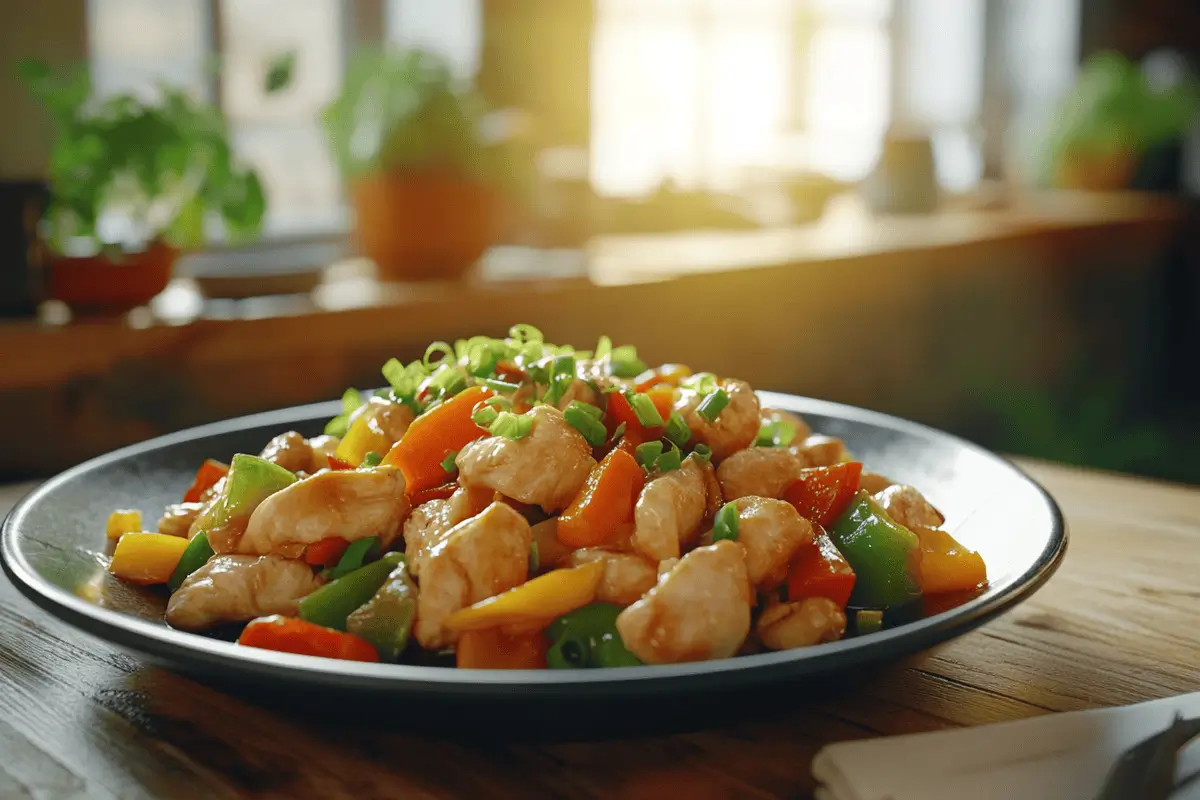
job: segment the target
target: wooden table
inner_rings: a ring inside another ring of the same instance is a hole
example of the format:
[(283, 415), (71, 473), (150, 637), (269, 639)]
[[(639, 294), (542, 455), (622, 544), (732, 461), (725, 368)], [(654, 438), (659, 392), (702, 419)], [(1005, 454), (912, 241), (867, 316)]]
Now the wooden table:
[[(808, 767), (818, 748), (833, 741), (974, 725), (1164, 697), (1200, 689), (1200, 633), (1195, 624), (1195, 551), (1200, 542), (1200, 490), (1028, 462), (1021, 463), (1058, 498), (1072, 530), (1068, 556), (1059, 573), (1028, 602), (996, 621), (926, 654), (883, 669), (855, 695), (838, 699), (818, 698), (785, 718), (668, 737), (592, 744), (506, 745), (500, 729), (494, 745), (452, 744), (401, 733), (376, 734), (295, 722), (157, 668), (69, 628), (36, 609), (0, 577), (0, 798), (205, 797), (629, 797), (808, 797), (813, 789)], [(0, 488), (0, 511), (18, 495)]]

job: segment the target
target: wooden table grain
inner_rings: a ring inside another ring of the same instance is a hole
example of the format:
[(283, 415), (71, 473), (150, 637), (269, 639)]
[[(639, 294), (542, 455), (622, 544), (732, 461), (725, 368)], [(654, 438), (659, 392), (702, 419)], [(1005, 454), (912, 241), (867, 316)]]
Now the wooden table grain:
[[(850, 696), (816, 696), (786, 716), (674, 736), (587, 744), (508, 744), (499, 726), (492, 744), (448, 743), (409, 732), (364, 732), (344, 724), (305, 722), (258, 707), (159, 668), (68, 627), (32, 606), (0, 577), (0, 798), (495, 797), (654, 797), (725, 798), (810, 797), (810, 759), (825, 744), (842, 740), (969, 726), (1170, 696), (1200, 689), (1200, 631), (1194, 623), (1196, 551), (1200, 546), (1200, 490), (1032, 462), (1020, 463), (1060, 501), (1072, 536), (1065, 564), (1030, 601), (976, 631), (928, 652), (882, 669)], [(0, 488), (0, 511), (15, 499), (22, 487)]]

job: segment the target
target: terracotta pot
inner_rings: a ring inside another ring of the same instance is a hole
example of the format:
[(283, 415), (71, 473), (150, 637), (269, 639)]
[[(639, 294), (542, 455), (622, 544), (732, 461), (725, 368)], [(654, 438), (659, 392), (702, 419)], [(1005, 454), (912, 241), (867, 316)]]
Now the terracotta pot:
[(49, 271), (49, 297), (62, 301), (76, 311), (91, 313), (121, 313), (145, 304), (166, 288), (180, 251), (163, 243), (156, 243), (146, 250), (127, 254), (116, 260), (100, 255), (81, 257), (52, 256)]
[(381, 279), (392, 281), (446, 280), (461, 277), (495, 241), (498, 223), (499, 205), (495, 192), (488, 186), (447, 174), (414, 172), (381, 174), (360, 178), (351, 185), (350, 192), (356, 215), (358, 245), (362, 254), (375, 262)]

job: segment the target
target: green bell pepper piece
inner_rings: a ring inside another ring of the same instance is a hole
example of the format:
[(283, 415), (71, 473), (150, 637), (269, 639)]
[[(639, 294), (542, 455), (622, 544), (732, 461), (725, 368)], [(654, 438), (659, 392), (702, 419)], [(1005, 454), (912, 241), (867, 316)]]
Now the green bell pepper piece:
[(294, 483), (298, 480), (295, 474), (282, 467), (258, 457), (244, 454), (236, 454), (233, 458), (220, 496), (204, 512), (197, 520), (198, 530), (209, 531), (226, 526), (235, 520), (247, 521), (254, 510), (268, 497)]
[(186, 578), (205, 564), (215, 554), (204, 531), (200, 532), (190, 540), (168, 582), (168, 588), (172, 593), (178, 590)]
[(921, 593), (919, 576), (920, 543), (917, 536), (891, 519), (877, 502), (864, 492), (860, 492), (828, 532), (834, 543), (852, 567), (856, 576), (855, 585), (849, 601), (849, 605), (879, 609), (901, 605), (919, 597)]
[(400, 562), (389, 574), (383, 584), (369, 601), (347, 617), (347, 631), (373, 644), (384, 661), (397, 661), (407, 645), (417, 606), (417, 587), (408, 573), (406, 562)]
[(345, 631), (349, 615), (371, 600), (395, 568), (404, 561), (404, 555), (397, 553), (388, 553), (379, 560), (366, 565), (340, 578), (322, 586), (299, 601), (299, 617), (307, 621), (329, 628)]
[(643, 663), (626, 649), (616, 627), (616, 619), (622, 609), (618, 605), (596, 602), (583, 607), (558, 618), (548, 627), (546, 633), (553, 643), (547, 654), (547, 666), (552, 669), (569, 669), (637, 666)]

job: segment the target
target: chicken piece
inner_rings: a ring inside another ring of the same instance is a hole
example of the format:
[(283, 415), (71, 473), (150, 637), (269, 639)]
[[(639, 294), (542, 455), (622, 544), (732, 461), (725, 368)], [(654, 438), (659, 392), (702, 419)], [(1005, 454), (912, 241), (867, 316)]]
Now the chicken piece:
[(724, 504), (723, 492), (715, 469), (709, 460), (703, 460), (699, 465), (704, 480), (706, 499), (706, 505), (704, 519), (711, 520)]
[(637, 555), (617, 552), (600, 548), (586, 548), (575, 551), (568, 557), (567, 562), (572, 567), (599, 561), (604, 563), (605, 570), (596, 592), (596, 601), (628, 606), (637, 601), (657, 584), (658, 572), (654, 564)]
[(772, 604), (763, 611), (756, 624), (756, 633), (765, 646), (776, 651), (810, 646), (824, 642), (836, 641), (842, 637), (846, 626), (846, 618), (842, 609), (832, 600), (822, 597), (811, 597), (798, 601)]
[(696, 458), (688, 456), (679, 469), (666, 472), (646, 483), (637, 501), (634, 512), (635, 529), (630, 541), (634, 551), (655, 563), (680, 556), (683, 546), (698, 536), (708, 506), (707, 486), (702, 468)]
[(246, 621), (259, 617), (277, 614), (291, 616), (297, 614), (297, 602), (322, 584), (310, 566), (301, 561), (274, 556), (218, 555), (190, 575), (170, 598), (166, 611), (167, 622), (173, 627), (189, 631), (200, 631), (223, 623)]
[(747, 572), (752, 583), (764, 592), (776, 588), (786, 579), (790, 560), (801, 547), (813, 541), (814, 533), (811, 523), (800, 515), (791, 504), (780, 500), (757, 497), (745, 497), (735, 501), (738, 512), (737, 541), (744, 547)]
[(157, 531), (163, 534), (182, 537), (187, 537), (193, 523), (202, 509), (207, 505), (203, 502), (182, 502), (166, 506), (164, 513), (157, 522)]
[(597, 393), (586, 381), (576, 378), (565, 390), (557, 405), (560, 410), (565, 410), (575, 401), (585, 404), (602, 407), (601, 400)]
[(292, 472), (297, 472), (309, 470), (313, 457), (313, 451), (311, 446), (305, 438), (295, 431), (290, 431), (274, 437), (260, 453), (260, 457)]
[(454, 526), (491, 504), (495, 492), (486, 489), (487, 501), (480, 504), (479, 491), (459, 487), (449, 499), (429, 501), (414, 509), (404, 524), (403, 531), (409, 572), (414, 578), (418, 576), (432, 549), (444, 540)]
[(506, 504), (496, 501), (480, 514), (456, 525), (449, 534), (432, 548), (422, 568), (414, 634), (423, 648), (437, 650), (456, 643), (457, 634), (445, 628), (444, 621), (454, 612), (524, 583), (527, 579), (531, 541), (530, 526), (523, 516)]
[(617, 618), (616, 626), (626, 647), (646, 664), (664, 664), (732, 657), (743, 644), (750, 630), (753, 593), (747, 574), (743, 547), (734, 541), (722, 540), (713, 545), (697, 548), (685, 556), (642, 598), (622, 611)]
[(298, 558), (307, 546), (326, 538), (337, 536), (350, 541), (377, 536), (386, 549), (395, 538), (411, 507), (405, 493), (405, 482), (399, 469), (391, 466), (382, 466), (367, 470), (328, 471), (311, 476), (267, 497), (251, 514), (244, 533), (236, 544), (235, 551), (244, 554), (274, 554)]
[(580, 433), (566, 422), (562, 412), (545, 404), (534, 408), (526, 415), (534, 421), (529, 436), (516, 440), (495, 436), (479, 439), (463, 448), (455, 459), (463, 486), (486, 487), (524, 503), (541, 506), (546, 513), (553, 514), (566, 508), (582, 487), (595, 462), (590, 446)]
[(374, 396), (352, 414), (350, 421), (352, 425), (359, 417), (366, 416), (368, 429), (386, 441), (385, 450), (393, 445), (402, 438), (414, 419), (414, 413), (408, 405), (379, 396)]
[(896, 522), (908, 528), (921, 527), (937, 529), (945, 522), (944, 516), (924, 498), (918, 490), (909, 485), (894, 485), (874, 495), (874, 496), (886, 513)]
[(862, 472), (860, 479), (860, 489), (872, 495), (875, 495), (894, 485), (894, 481), (886, 477), (876, 473), (870, 472)]
[(306, 472), (311, 474), (330, 467), (329, 458), (333, 457), (340, 442), (340, 438), (330, 435), (322, 435), (309, 440), (309, 444), (312, 452), (310, 463)]
[(760, 408), (759, 399), (749, 384), (739, 380), (723, 379), (717, 384), (729, 395), (729, 402), (714, 422), (709, 422), (696, 411), (704, 396), (692, 389), (684, 388), (675, 406), (688, 425), (695, 439), (711, 448), (713, 461), (719, 463), (736, 452), (751, 446), (754, 442), (760, 429)]
[(800, 444), (788, 448), (804, 461), (803, 466), (808, 468), (815, 467), (830, 466), (847, 461), (852, 460), (850, 454), (842, 440), (822, 435), (812, 435), (803, 440)]
[(800, 442), (812, 435), (811, 429), (807, 422), (794, 413), (779, 409), (763, 408), (760, 414), (760, 420), (761, 424), (780, 422), (788, 423), (794, 430), (792, 442)]
[(786, 488), (801, 475), (800, 471), (806, 466), (805, 460), (790, 448), (754, 447), (735, 453), (717, 467), (716, 473), (724, 498), (728, 502), (744, 497), (753, 496), (776, 499), (781, 498)]

